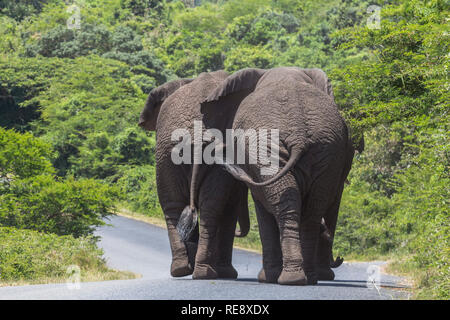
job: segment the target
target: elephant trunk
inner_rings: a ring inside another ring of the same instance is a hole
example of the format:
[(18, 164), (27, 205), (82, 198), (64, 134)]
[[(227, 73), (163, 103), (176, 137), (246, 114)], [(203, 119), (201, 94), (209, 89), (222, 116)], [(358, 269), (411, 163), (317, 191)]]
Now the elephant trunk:
[(177, 232), (179, 233), (181, 241), (186, 242), (190, 237), (192, 233), (195, 229), (197, 225), (198, 221), (198, 213), (195, 207), (195, 202), (198, 180), (198, 174), (200, 166), (199, 164), (193, 164), (190, 191), (190, 205), (185, 207), (185, 208), (181, 214), (177, 226)]
[(295, 148), (292, 152), (289, 159), (284, 168), (280, 171), (273, 177), (265, 181), (261, 182), (256, 182), (242, 169), (237, 165), (229, 164), (225, 163), (224, 166), (227, 171), (235, 178), (248, 184), (252, 186), (266, 186), (273, 183), (282, 177), (291, 169), (292, 169), (300, 158), (302, 153), (300, 148)]

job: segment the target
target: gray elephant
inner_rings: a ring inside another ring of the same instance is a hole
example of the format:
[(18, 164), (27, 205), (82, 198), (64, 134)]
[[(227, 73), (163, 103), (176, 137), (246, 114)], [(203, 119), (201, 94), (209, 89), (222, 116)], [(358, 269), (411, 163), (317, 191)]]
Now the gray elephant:
[[(248, 191), (246, 186), (217, 165), (208, 166), (204, 165), (176, 164), (172, 161), (171, 154), (178, 141), (172, 141), (172, 134), (175, 130), (186, 128), (193, 137), (193, 125), (196, 120), (201, 121), (203, 116), (200, 111), (200, 103), (220, 84), (228, 77), (228, 73), (221, 71), (207, 73), (202, 73), (195, 79), (180, 79), (165, 84), (151, 91), (140, 117), (139, 126), (151, 131), (156, 131), (156, 173), (158, 197), (166, 219), (172, 255), (171, 276), (178, 277), (193, 274), (193, 279), (236, 278), (237, 274), (231, 263), (233, 241), (238, 217), (241, 230), (236, 233), (237, 236), (245, 236), (249, 229), (247, 195)], [(178, 232), (183, 221), (180, 217), (182, 212), (190, 211), (196, 207), (200, 210), (200, 235), (197, 223), (196, 210), (191, 211), (196, 214), (190, 226), (190, 235), (185, 237)], [(190, 178), (195, 177), (195, 181)]]
[[(260, 163), (253, 164), (247, 163), (238, 165), (225, 162), (225, 167), (235, 178), (244, 182), (250, 187), (255, 204), (263, 249), (263, 269), (258, 276), (259, 281), (291, 285), (316, 284), (318, 279), (333, 279), (334, 274), (330, 267), (342, 261), (333, 262), (331, 248), (344, 182), (351, 167), (354, 151), (348, 132), (347, 127), (334, 102), (330, 83), (325, 73), (318, 69), (301, 69), (293, 67), (283, 67), (269, 70), (255, 69), (244, 69), (229, 77), (205, 99), (202, 105), (203, 119), (206, 126), (215, 127), (222, 122), (232, 122), (232, 128), (244, 130), (273, 129), (279, 130), (279, 147), (280, 163), (284, 167), (270, 179), (264, 180), (261, 174), (263, 167)], [(329, 237), (320, 237), (322, 219), (324, 219)], [(248, 143), (244, 138), (243, 145), (248, 159)]]

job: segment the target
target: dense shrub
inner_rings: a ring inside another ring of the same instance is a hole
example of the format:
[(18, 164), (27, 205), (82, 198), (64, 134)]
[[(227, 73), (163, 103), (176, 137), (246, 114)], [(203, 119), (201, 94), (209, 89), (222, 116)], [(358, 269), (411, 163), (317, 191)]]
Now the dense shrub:
[(123, 195), (122, 200), (125, 201), (132, 210), (149, 215), (162, 217), (162, 211), (158, 199), (156, 185), (156, 179), (155, 166), (148, 166), (127, 167), (123, 167), (118, 180), (117, 181), (117, 185)]
[(9, 0), (0, 0), (0, 13), (4, 14), (17, 20), (21, 20), (30, 15), (40, 12), (45, 4), (52, 0), (17, 0), (13, 1)]
[(21, 134), (13, 130), (6, 130), (0, 127), (0, 185), (5, 184), (9, 181), (15, 179), (22, 179), (41, 174), (53, 174), (54, 170), (50, 161), (51, 157), (54, 155), (50, 145), (39, 139), (36, 139), (32, 134), (28, 133)]
[(82, 179), (76, 180), (71, 177), (64, 180), (54, 176), (54, 170), (49, 159), (52, 153), (51, 147), (40, 139), (33, 137), (30, 133), (21, 134), (14, 131), (0, 128), (0, 225), (55, 233), (61, 235), (71, 235), (78, 237), (91, 234), (96, 226), (104, 224), (102, 219), (113, 212), (114, 200), (117, 196), (115, 189), (94, 179)]
[(104, 224), (103, 218), (112, 213), (114, 204), (113, 199), (117, 196), (111, 187), (91, 179), (74, 180), (70, 177), (64, 181), (55, 181), (52, 176), (42, 175), (26, 179), (14, 180), (6, 193), (0, 195), (0, 225), (55, 233), (59, 235), (71, 235), (78, 237), (92, 234), (96, 227)]
[(71, 236), (59, 236), (52, 234), (48, 234), (30, 230), (21, 230), (13, 228), (4, 227), (0, 227), (0, 284), (3, 282), (14, 282), (24, 280), (28, 281), (61, 278), (67, 278), (71, 275), (66, 273), (69, 266), (76, 265), (80, 267), (82, 274), (88, 271), (106, 272), (107, 268), (105, 262), (102, 258), (103, 253), (101, 249), (97, 248), (94, 241), (89, 238), (82, 238), (76, 239)]

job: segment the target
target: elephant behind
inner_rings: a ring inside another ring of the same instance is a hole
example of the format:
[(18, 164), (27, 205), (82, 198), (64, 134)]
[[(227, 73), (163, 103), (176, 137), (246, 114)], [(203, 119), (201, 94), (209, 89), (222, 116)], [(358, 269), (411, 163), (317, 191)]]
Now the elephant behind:
[[(324, 72), (318, 69), (301, 69), (293, 67), (285, 67), (268, 70), (256, 69), (244, 69), (229, 77), (203, 101), (202, 108), (205, 123), (211, 127), (219, 126), (221, 121), (232, 122), (232, 129), (279, 129), (279, 147), (280, 161), (283, 167), (277, 174), (265, 181), (261, 175), (262, 164), (225, 164), (227, 170), (236, 178), (244, 182), (250, 187), (255, 203), (263, 248), (263, 268), (258, 277), (260, 281), (294, 285), (316, 284), (318, 278), (328, 279), (335, 277), (329, 265), (333, 262), (331, 250), (332, 243), (319, 235), (321, 220), (324, 219), (332, 240), (335, 230), (338, 210), (344, 182), (350, 169), (354, 151), (348, 133), (346, 125), (334, 103), (330, 83)], [(240, 140), (244, 143), (247, 159), (249, 150), (246, 140)], [(213, 115), (222, 114), (220, 118)]]
[[(247, 187), (241, 182), (236, 180), (224, 170), (216, 165), (209, 166), (205, 165), (177, 164), (173, 163), (171, 154), (178, 141), (172, 141), (172, 133), (179, 129), (187, 129), (193, 138), (193, 121), (202, 121), (203, 116), (200, 111), (200, 103), (220, 84), (227, 78), (228, 74), (222, 71), (203, 73), (196, 79), (185, 79), (175, 80), (153, 90), (149, 95), (144, 109), (141, 114), (139, 125), (147, 130), (156, 131), (156, 173), (158, 197), (166, 219), (172, 255), (171, 276), (178, 277), (193, 274), (193, 279), (236, 278), (237, 274), (231, 263), (233, 241), (235, 234), (236, 223), (238, 218), (241, 229), (236, 236), (245, 236), (249, 229), (247, 194)], [(188, 239), (182, 239), (177, 231), (177, 225), (183, 222), (180, 218), (182, 211), (198, 208), (200, 212), (200, 235), (197, 223), (197, 216), (193, 217), (192, 226), (196, 227)]]

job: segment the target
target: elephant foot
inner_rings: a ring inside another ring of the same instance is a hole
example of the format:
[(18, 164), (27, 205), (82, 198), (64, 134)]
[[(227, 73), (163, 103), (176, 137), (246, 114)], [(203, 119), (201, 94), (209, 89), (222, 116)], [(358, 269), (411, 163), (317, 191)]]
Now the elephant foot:
[(297, 285), (299, 286), (308, 284), (307, 278), (303, 270), (304, 269), (298, 268), (300, 269), (283, 269), (278, 279), (278, 284), (283, 285)]
[(238, 273), (236, 269), (231, 265), (226, 265), (228, 266), (223, 265), (225, 266), (218, 266), (215, 268), (217, 272), (218, 278), (225, 279), (235, 279), (238, 277)]
[(335, 279), (335, 274), (331, 268), (327, 267), (318, 267), (317, 272), (318, 280), (327, 281), (331, 281)]
[(258, 274), (258, 282), (263, 283), (277, 283), (279, 277), (281, 273), (281, 269), (268, 269), (267, 272), (266, 272), (263, 267)]
[(185, 276), (190, 275), (194, 272), (190, 264), (185, 260), (173, 260), (171, 266), (171, 270), (170, 272), (172, 277), (181, 277)]
[(193, 279), (198, 280), (203, 280), (216, 279), (218, 278), (218, 274), (210, 265), (202, 264), (196, 264), (195, 267), (192, 277)]

